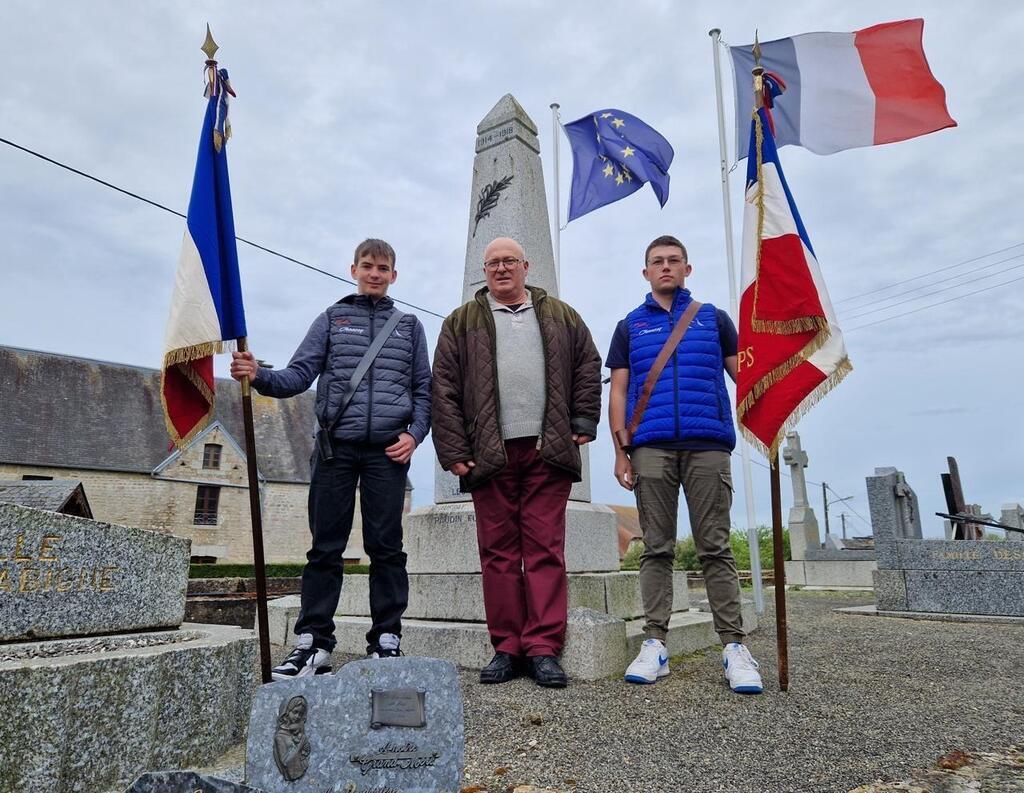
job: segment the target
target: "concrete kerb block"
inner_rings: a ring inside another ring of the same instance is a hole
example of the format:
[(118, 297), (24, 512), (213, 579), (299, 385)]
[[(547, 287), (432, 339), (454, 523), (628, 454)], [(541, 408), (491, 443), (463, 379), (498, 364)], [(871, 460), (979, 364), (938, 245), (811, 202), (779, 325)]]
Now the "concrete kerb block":
[(621, 675), (628, 664), (625, 621), (605, 613), (583, 608), (569, 609), (565, 645), (562, 656), (563, 669), (572, 677), (587, 680), (595, 680), (614, 675)]
[[(271, 644), (289, 645), (293, 643), (294, 639), (292, 631), (301, 607), (301, 598), (297, 595), (291, 595), (275, 599), (268, 602), (268, 633)], [(258, 634), (258, 623), (254, 627)]]

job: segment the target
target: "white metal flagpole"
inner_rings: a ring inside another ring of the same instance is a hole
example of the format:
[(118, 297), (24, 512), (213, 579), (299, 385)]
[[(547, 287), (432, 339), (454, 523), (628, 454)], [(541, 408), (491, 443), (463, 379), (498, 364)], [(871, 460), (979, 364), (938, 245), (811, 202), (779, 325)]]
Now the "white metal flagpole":
[(559, 179), (560, 175), (559, 164), (560, 133), (559, 103), (551, 103), (553, 129), (553, 187), (554, 219), (552, 231), (552, 236), (556, 285), (560, 288), (560, 198)]
[[(709, 31), (712, 41), (714, 65), (720, 151), (720, 164), (725, 232), (726, 256), (728, 272), (731, 315), (738, 321), (737, 281), (734, 257), (731, 212), (728, 178), (729, 173), (727, 151), (719, 51), (720, 29), (716, 28)], [(740, 448), (747, 518), (747, 533), (750, 550), (750, 563), (756, 611), (760, 614), (764, 612), (764, 602), (761, 575), (760, 549), (758, 540), (754, 507), (749, 444), (740, 436), (738, 440)]]

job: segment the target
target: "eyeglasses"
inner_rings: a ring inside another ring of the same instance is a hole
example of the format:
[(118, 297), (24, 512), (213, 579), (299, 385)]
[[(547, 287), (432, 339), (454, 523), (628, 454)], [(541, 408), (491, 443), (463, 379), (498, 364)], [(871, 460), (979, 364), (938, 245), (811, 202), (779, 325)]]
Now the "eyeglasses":
[(521, 259), (512, 257), (506, 257), (499, 259), (495, 259), (484, 262), (485, 269), (489, 271), (496, 271), (500, 266), (504, 266), (506, 269), (511, 270), (522, 261)]

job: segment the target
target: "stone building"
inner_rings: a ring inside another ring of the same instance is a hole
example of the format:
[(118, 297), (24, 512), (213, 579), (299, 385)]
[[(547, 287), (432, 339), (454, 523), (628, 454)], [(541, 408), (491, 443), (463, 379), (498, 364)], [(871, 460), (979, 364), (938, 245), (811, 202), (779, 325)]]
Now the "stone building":
[[(163, 419), (158, 370), (0, 346), (0, 480), (76, 480), (82, 483), (95, 520), (166, 531), (192, 540), (192, 556), (195, 561), (252, 562), (248, 488), (239, 385), (230, 379), (218, 379), (215, 420), (183, 450), (171, 450)], [(309, 542), (306, 508), (314, 415), (313, 391), (283, 401), (252, 394), (266, 556), (268, 562), (303, 562)], [(363, 561), (358, 504), (346, 560)], [(411, 500), (407, 489), (406, 510)]]

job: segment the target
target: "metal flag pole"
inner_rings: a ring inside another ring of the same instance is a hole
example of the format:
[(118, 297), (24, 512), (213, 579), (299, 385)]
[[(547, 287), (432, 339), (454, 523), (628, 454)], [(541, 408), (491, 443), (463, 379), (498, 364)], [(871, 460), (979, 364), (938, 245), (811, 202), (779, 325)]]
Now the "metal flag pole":
[(787, 625), (785, 593), (785, 580), (781, 504), (779, 461), (777, 452), (771, 461), (770, 480), (772, 511), (774, 578), (778, 666), (778, 678), (780, 690), (787, 691), (789, 686)]
[[(257, 621), (260, 651), (262, 683), (271, 683), (271, 669), (267, 601), (267, 589), (262, 530), (262, 521), (251, 394), (249, 379), (245, 377), (240, 382), (241, 387), (244, 433), (245, 438), (253, 545), (253, 555), (257, 594)], [(213, 39), (209, 25), (207, 25), (206, 38), (201, 48), (206, 55), (206, 75), (211, 88), (216, 85), (216, 61), (213, 57), (219, 48)], [(242, 352), (248, 351), (247, 337), (238, 337), (236, 341), (237, 349)]]
[(553, 131), (553, 190), (554, 218), (552, 234), (555, 276), (555, 281), (560, 293), (560, 215), (559, 154), (560, 142), (559, 138), (560, 124), (559, 110), (560, 106), (558, 103), (551, 103)]
[[(738, 322), (738, 303), (732, 231), (731, 209), (728, 176), (729, 175), (719, 54), (720, 30), (716, 28), (708, 32), (712, 39), (714, 63), (720, 150), (720, 170), (722, 190), (726, 253), (730, 299), (731, 316)], [(747, 522), (747, 534), (750, 551), (750, 563), (756, 613), (764, 613), (764, 602), (761, 572), (760, 546), (757, 531), (753, 492), (750, 447), (742, 436), (739, 440)]]

